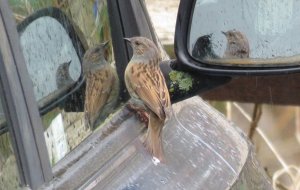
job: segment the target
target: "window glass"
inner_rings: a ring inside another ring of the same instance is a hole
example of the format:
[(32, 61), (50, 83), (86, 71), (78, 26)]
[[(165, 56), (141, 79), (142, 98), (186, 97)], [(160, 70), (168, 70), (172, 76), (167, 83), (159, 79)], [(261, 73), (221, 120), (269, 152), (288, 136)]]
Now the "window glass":
[(7, 125), (2, 106), (1, 103), (1, 99), (0, 101), (0, 189), (18, 189), (20, 183), (17, 166), (16, 159), (13, 150), (10, 137), (8, 130), (8, 125)]
[[(51, 163), (53, 165), (64, 157), (95, 130), (101, 127), (110, 114), (114, 113), (118, 105), (119, 81), (116, 72), (108, 17), (107, 2), (104, 0), (90, 1), (74, 0), (66, 0), (62, 1), (56, 0), (9, 0), (17, 24), (20, 37), (21, 46), (25, 59), (27, 67), (34, 89), (34, 93), (39, 106), (43, 124), (45, 138)], [(92, 52), (87, 56), (84, 60), (84, 52)]]

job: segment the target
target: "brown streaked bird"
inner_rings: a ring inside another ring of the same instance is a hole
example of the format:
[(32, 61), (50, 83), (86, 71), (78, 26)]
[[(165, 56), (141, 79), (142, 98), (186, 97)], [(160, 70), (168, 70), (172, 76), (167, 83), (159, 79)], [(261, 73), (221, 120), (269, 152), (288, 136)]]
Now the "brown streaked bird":
[[(227, 47), (224, 54), (223, 58), (249, 58), (250, 51), (248, 39), (247, 39), (246, 35), (239, 31), (235, 30), (230, 30), (226, 32), (221, 32), (226, 36), (227, 40)], [(260, 104), (256, 103), (255, 105), (254, 103), (254, 107), (252, 115), (252, 120), (250, 124), (250, 128), (248, 133), (248, 137), (252, 140), (254, 133), (262, 114), (262, 104)]]
[(125, 80), (126, 86), (131, 98), (128, 105), (137, 110), (142, 110), (147, 113), (149, 118), (148, 123), (148, 128), (145, 141), (145, 145), (147, 149), (153, 156), (161, 161), (164, 161), (164, 156), (162, 142), (162, 130), (166, 120), (170, 117), (171, 111), (171, 105), (170, 98), (167, 86), (159, 65), (161, 61), (161, 58), (158, 49), (152, 41), (143, 37), (124, 38), (129, 42), (133, 50), (133, 55), (125, 70)]
[(57, 89), (60, 89), (64, 87), (73, 83), (74, 83), (74, 81), (71, 77), (69, 72), (69, 68), (71, 63), (71, 59), (69, 62), (66, 62), (62, 64), (60, 64), (56, 72), (56, 81)]
[(84, 56), (83, 61), (83, 72), (86, 79), (85, 102), (84, 106), (85, 118), (85, 122), (86, 126), (92, 129), (96, 128), (99, 123), (113, 110), (116, 105), (118, 99), (119, 89), (119, 82), (116, 71), (105, 59), (105, 53), (108, 43), (108, 42), (95, 46), (87, 50)]
[(247, 37), (241, 32), (234, 29), (226, 32), (221, 32), (226, 36), (227, 40), (227, 46), (225, 52), (223, 56), (225, 58), (249, 58), (249, 51), (250, 53), (249, 43)]

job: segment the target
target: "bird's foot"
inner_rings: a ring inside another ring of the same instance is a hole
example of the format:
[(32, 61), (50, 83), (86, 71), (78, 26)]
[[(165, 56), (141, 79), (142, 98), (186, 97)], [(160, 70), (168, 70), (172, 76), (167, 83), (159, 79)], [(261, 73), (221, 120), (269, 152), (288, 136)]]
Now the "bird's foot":
[(127, 108), (131, 111), (135, 112), (140, 122), (147, 124), (146, 125), (146, 127), (149, 121), (149, 114), (143, 109), (137, 107), (131, 104), (127, 104)]
[(145, 123), (147, 125), (149, 121), (149, 117), (148, 113), (144, 112), (146, 111), (141, 110), (137, 110), (136, 112), (137, 116), (141, 122)]

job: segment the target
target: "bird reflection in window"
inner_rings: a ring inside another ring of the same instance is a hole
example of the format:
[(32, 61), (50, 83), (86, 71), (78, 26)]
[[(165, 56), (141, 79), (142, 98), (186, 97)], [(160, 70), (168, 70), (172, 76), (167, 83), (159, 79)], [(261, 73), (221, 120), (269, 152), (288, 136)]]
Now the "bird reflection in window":
[(85, 126), (91, 129), (95, 129), (114, 109), (116, 105), (118, 100), (119, 90), (119, 80), (115, 69), (108, 62), (105, 58), (106, 49), (108, 45), (108, 42), (101, 44), (97, 45), (87, 50), (84, 56), (83, 61), (83, 69), (84, 75), (86, 79), (85, 102), (84, 106), (85, 118)]

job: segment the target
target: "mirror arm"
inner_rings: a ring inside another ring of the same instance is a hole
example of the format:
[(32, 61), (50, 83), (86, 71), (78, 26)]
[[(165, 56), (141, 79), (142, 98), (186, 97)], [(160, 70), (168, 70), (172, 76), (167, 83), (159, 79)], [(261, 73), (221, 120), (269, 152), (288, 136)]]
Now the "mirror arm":
[(65, 94), (60, 97), (56, 99), (50, 103), (46, 105), (43, 105), (39, 110), (41, 115), (43, 115), (47, 113), (60, 104), (63, 104), (65, 111), (70, 112), (79, 111), (83, 111), (83, 104), (77, 108), (71, 107), (77, 104), (72, 101), (81, 102), (79, 101), (84, 102), (85, 82), (85, 77), (83, 76), (77, 81), (79, 82), (74, 83), (70, 89), (66, 92), (65, 88), (59, 90), (58, 94)]
[(161, 63), (160, 67), (165, 78), (169, 91), (172, 103), (176, 103), (177, 102), (188, 98), (203, 92), (205, 92), (227, 83), (232, 79), (230, 77), (210, 76), (202, 74), (197, 72), (187, 71), (182, 70), (177, 67), (178, 63), (178, 60), (168, 60)]

